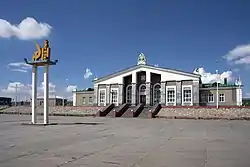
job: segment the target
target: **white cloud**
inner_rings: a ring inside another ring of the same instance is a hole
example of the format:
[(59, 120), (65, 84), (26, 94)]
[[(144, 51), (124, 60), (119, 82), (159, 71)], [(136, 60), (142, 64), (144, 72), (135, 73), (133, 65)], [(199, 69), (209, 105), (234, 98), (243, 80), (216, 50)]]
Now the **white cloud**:
[[(202, 75), (201, 76), (202, 83), (213, 83), (217, 81), (217, 75), (216, 73), (212, 73), (206, 72), (204, 68), (202, 68), (204, 67), (198, 68), (194, 70), (194, 73)], [(232, 71), (224, 71), (226, 72), (219, 73), (220, 81), (222, 83), (224, 83), (224, 78), (227, 78), (228, 82), (232, 82), (234, 79)]]
[(160, 65), (158, 64), (153, 65), (156, 67), (157, 67)]
[(48, 37), (51, 32), (52, 27), (49, 24), (36, 21), (34, 18), (28, 17), (23, 20), (18, 25), (12, 24), (8, 21), (3, 19), (0, 19), (0, 37), (5, 38), (16, 37), (22, 40), (26, 40), (39, 39), (46, 37)]
[(7, 68), (11, 69), (12, 71), (23, 72), (28, 72), (28, 70), (32, 68), (32, 66), (27, 64), (23, 62), (17, 62), (15, 63), (9, 63), (7, 66)]
[(66, 92), (72, 93), (71, 92), (77, 88), (77, 86), (75, 85), (69, 85), (68, 87), (67, 85)]
[(93, 74), (89, 68), (87, 68), (84, 74), (84, 79), (88, 79), (89, 77), (93, 75)]
[(235, 65), (241, 65), (245, 64), (246, 65), (250, 64), (250, 44), (245, 44), (247, 45), (240, 45), (230, 51), (229, 52), (229, 53), (222, 57), (225, 59), (230, 63), (231, 63)]
[[(25, 84), (18, 82), (11, 82), (6, 86), (8, 87), (4, 88), (0, 91), (0, 95), (14, 98), (16, 95), (17, 94), (19, 100), (29, 99), (31, 98), (32, 88), (31, 84)], [(55, 90), (56, 87), (53, 83), (49, 83), (49, 95), (50, 97), (54, 97), (56, 95)], [(43, 97), (43, 93), (44, 83), (42, 82), (37, 88), (37, 96), (39, 97)], [(15, 92), (17, 91), (17, 93)]]

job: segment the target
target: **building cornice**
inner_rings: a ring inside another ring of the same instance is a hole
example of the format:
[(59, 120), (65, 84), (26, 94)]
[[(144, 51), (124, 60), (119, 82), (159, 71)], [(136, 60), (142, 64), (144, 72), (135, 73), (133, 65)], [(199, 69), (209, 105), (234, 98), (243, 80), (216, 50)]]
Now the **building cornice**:
[(128, 72), (133, 72), (131, 71), (136, 70), (142, 68), (157, 70), (159, 71), (172, 73), (186, 76), (194, 77), (198, 79), (200, 79), (201, 76), (199, 74), (195, 74), (190, 72), (187, 72), (179, 70), (167, 68), (157, 67), (149, 65), (135, 65), (137, 66), (133, 66), (119, 71), (112, 74), (110, 74), (108, 75), (92, 81), (95, 83), (98, 83), (105, 80), (110, 79), (110, 78), (118, 76)]

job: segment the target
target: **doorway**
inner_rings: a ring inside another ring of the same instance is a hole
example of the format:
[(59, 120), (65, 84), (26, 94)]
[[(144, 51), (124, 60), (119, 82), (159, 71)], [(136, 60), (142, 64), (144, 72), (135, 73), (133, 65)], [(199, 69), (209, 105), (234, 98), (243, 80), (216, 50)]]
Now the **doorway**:
[(146, 86), (147, 85), (143, 84), (139, 86), (139, 102), (145, 105), (146, 103)]
[(146, 103), (146, 95), (140, 95), (140, 103), (141, 103), (145, 105)]

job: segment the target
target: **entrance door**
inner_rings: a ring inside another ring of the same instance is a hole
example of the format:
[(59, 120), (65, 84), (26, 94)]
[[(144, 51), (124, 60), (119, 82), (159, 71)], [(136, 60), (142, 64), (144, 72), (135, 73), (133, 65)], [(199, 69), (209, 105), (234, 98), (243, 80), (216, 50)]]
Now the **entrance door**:
[(146, 103), (146, 95), (140, 95), (140, 103), (141, 103), (145, 105)]

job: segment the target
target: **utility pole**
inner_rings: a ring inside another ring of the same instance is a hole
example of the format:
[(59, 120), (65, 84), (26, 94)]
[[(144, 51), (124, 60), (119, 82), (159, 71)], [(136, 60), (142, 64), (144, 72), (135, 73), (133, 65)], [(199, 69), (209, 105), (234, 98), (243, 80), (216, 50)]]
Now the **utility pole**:
[(218, 89), (219, 85), (218, 80), (219, 82), (218, 70), (216, 70), (217, 86), (216, 91), (217, 89), (216, 93), (217, 97), (216, 104), (217, 102), (216, 107), (218, 110), (219, 106), (219, 94)]
[(15, 96), (16, 94), (15, 99), (15, 105), (17, 108), (17, 84), (15, 84)]

